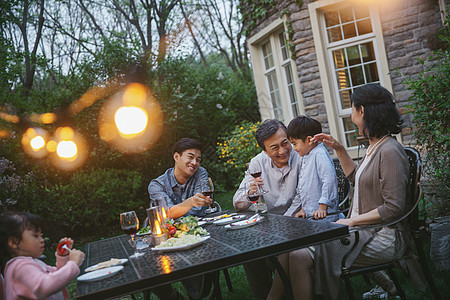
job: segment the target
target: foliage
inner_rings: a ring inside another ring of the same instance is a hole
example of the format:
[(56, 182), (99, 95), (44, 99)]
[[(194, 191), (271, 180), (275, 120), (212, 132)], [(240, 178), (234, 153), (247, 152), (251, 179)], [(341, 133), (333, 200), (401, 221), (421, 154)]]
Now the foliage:
[(230, 177), (234, 179), (234, 185), (237, 186), (240, 182), (250, 160), (261, 151), (255, 139), (255, 133), (260, 122), (254, 123), (244, 121), (233, 129), (220, 139), (223, 141), (217, 143), (218, 147), (217, 151), (222, 162), (223, 167)]
[(414, 128), (414, 135), (417, 140), (417, 144), (421, 145), (426, 154), (425, 165), (427, 170), (435, 180), (435, 185), (442, 186), (441, 197), (448, 202), (450, 186), (450, 169), (448, 168), (450, 161), (450, 126), (450, 91), (448, 87), (450, 86), (450, 51), (448, 45), (450, 44), (449, 27), (448, 19), (446, 25), (440, 32), (440, 38), (446, 46), (446, 49), (440, 49), (435, 51), (427, 59), (419, 61), (424, 69), (417, 78), (409, 78), (404, 80), (407, 89), (411, 91), (409, 111), (413, 116)]
[[(3, 158), (0, 162), (0, 185), (2, 189), (2, 199), (7, 199), (0, 204), (0, 210), (29, 211), (41, 216), (46, 222), (46, 234), (55, 239), (65, 235), (69, 235), (75, 237), (86, 236), (86, 233), (97, 234), (107, 234), (118, 230), (118, 215), (123, 211), (143, 209), (148, 203), (146, 191), (142, 184), (144, 180), (138, 171), (111, 169), (102, 169), (80, 170), (73, 174), (68, 182), (52, 184), (46, 181), (35, 172), (30, 172), (24, 176), (15, 173), (16, 169), (12, 163)], [(9, 191), (10, 195), (4, 195), (4, 191)]]
[(253, 28), (257, 25), (258, 20), (265, 18), (268, 12), (275, 7), (275, 0), (262, 0), (256, 1), (252, 0), (244, 1), (240, 8), (242, 16), (242, 21), (246, 26), (246, 30), (245, 28), (244, 33), (247, 37)]

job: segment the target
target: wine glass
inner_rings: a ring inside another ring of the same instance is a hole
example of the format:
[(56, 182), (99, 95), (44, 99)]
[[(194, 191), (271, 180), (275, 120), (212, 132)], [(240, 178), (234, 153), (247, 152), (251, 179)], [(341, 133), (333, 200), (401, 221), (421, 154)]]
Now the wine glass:
[[(201, 180), (201, 190), (203, 195), (211, 198), (212, 200), (213, 198), (214, 190), (214, 186), (212, 182), (211, 178), (208, 177), (208, 179)], [(206, 210), (206, 213), (210, 213), (215, 212), (215, 209), (214, 209), (212, 204), (210, 204)]]
[(122, 230), (127, 234), (129, 234), (131, 238), (131, 244), (134, 249), (134, 254), (129, 257), (132, 258), (136, 258), (142, 255), (143, 255), (143, 253), (139, 253), (136, 248), (135, 241), (135, 235), (137, 232), (139, 228), (139, 221), (135, 212), (136, 211), (129, 211), (120, 214), (120, 222)]
[(259, 186), (255, 181), (250, 181), (252, 182), (247, 182), (245, 185), (245, 190), (247, 194), (248, 199), (253, 203), (255, 209), (255, 213), (258, 213), (258, 208), (257, 203), (261, 195), (263, 194)]
[[(249, 173), (252, 177), (256, 179), (257, 178), (261, 177), (262, 171), (261, 167), (259, 164), (255, 163), (251, 164), (250, 164), (248, 169)], [(261, 193), (264, 194), (268, 193), (269, 192), (261, 188)]]

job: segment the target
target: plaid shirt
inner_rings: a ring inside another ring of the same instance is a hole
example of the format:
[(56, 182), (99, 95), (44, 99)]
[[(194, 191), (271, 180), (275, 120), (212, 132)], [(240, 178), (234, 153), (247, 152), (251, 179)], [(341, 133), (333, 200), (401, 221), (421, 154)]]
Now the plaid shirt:
[[(179, 204), (198, 193), (201, 193), (201, 180), (208, 180), (208, 172), (202, 167), (200, 167), (191, 177), (190, 176), (184, 185), (178, 183), (174, 175), (174, 168), (170, 168), (162, 175), (151, 181), (148, 187), (148, 191), (150, 199), (164, 198), (166, 201), (169, 207)], [(194, 207), (185, 215), (204, 216), (207, 207)]]

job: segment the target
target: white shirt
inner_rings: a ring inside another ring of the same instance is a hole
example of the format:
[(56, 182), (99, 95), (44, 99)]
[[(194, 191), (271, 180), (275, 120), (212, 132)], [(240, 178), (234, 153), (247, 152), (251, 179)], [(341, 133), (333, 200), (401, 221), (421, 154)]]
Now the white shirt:
[[(263, 189), (269, 192), (263, 195), (269, 213), (292, 216), (291, 215), (296, 211), (300, 204), (297, 200), (296, 208), (292, 206), (293, 201), (297, 194), (297, 189), (299, 174), (300, 157), (297, 152), (291, 149), (290, 157), (287, 165), (281, 169), (276, 166), (268, 155), (262, 152), (253, 158), (249, 164), (249, 169), (252, 164), (259, 164), (261, 168), (262, 173), (261, 177), (264, 184)], [(236, 208), (239, 204), (246, 206), (251, 204), (247, 197), (245, 189), (245, 184), (254, 178), (246, 171), (245, 176), (240, 185), (233, 198), (233, 204)]]

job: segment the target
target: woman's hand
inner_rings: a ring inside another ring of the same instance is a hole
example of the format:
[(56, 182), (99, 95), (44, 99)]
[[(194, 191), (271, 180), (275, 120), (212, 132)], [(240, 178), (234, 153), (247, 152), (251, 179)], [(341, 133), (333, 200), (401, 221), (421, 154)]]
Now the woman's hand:
[(353, 224), (353, 220), (350, 218), (346, 219), (348, 218), (344, 219), (340, 219), (335, 222), (335, 223), (350, 226), (348, 227), (352, 227), (354, 226)]
[(343, 149), (343, 148), (342, 144), (335, 140), (332, 136), (328, 134), (320, 133), (321, 134), (316, 134), (311, 140), (311, 142), (322, 142), (329, 147), (337, 151)]
[(79, 267), (82, 264), (85, 258), (85, 254), (82, 251), (74, 249), (74, 250), (71, 251), (69, 255), (69, 260), (75, 262)]
[(344, 146), (333, 138), (332, 136), (328, 134), (321, 133), (315, 135), (311, 140), (311, 142), (323, 142), (327, 146), (335, 150), (340, 163), (345, 175), (345, 176), (349, 176), (356, 166), (355, 162), (352, 159), (346, 151)]

